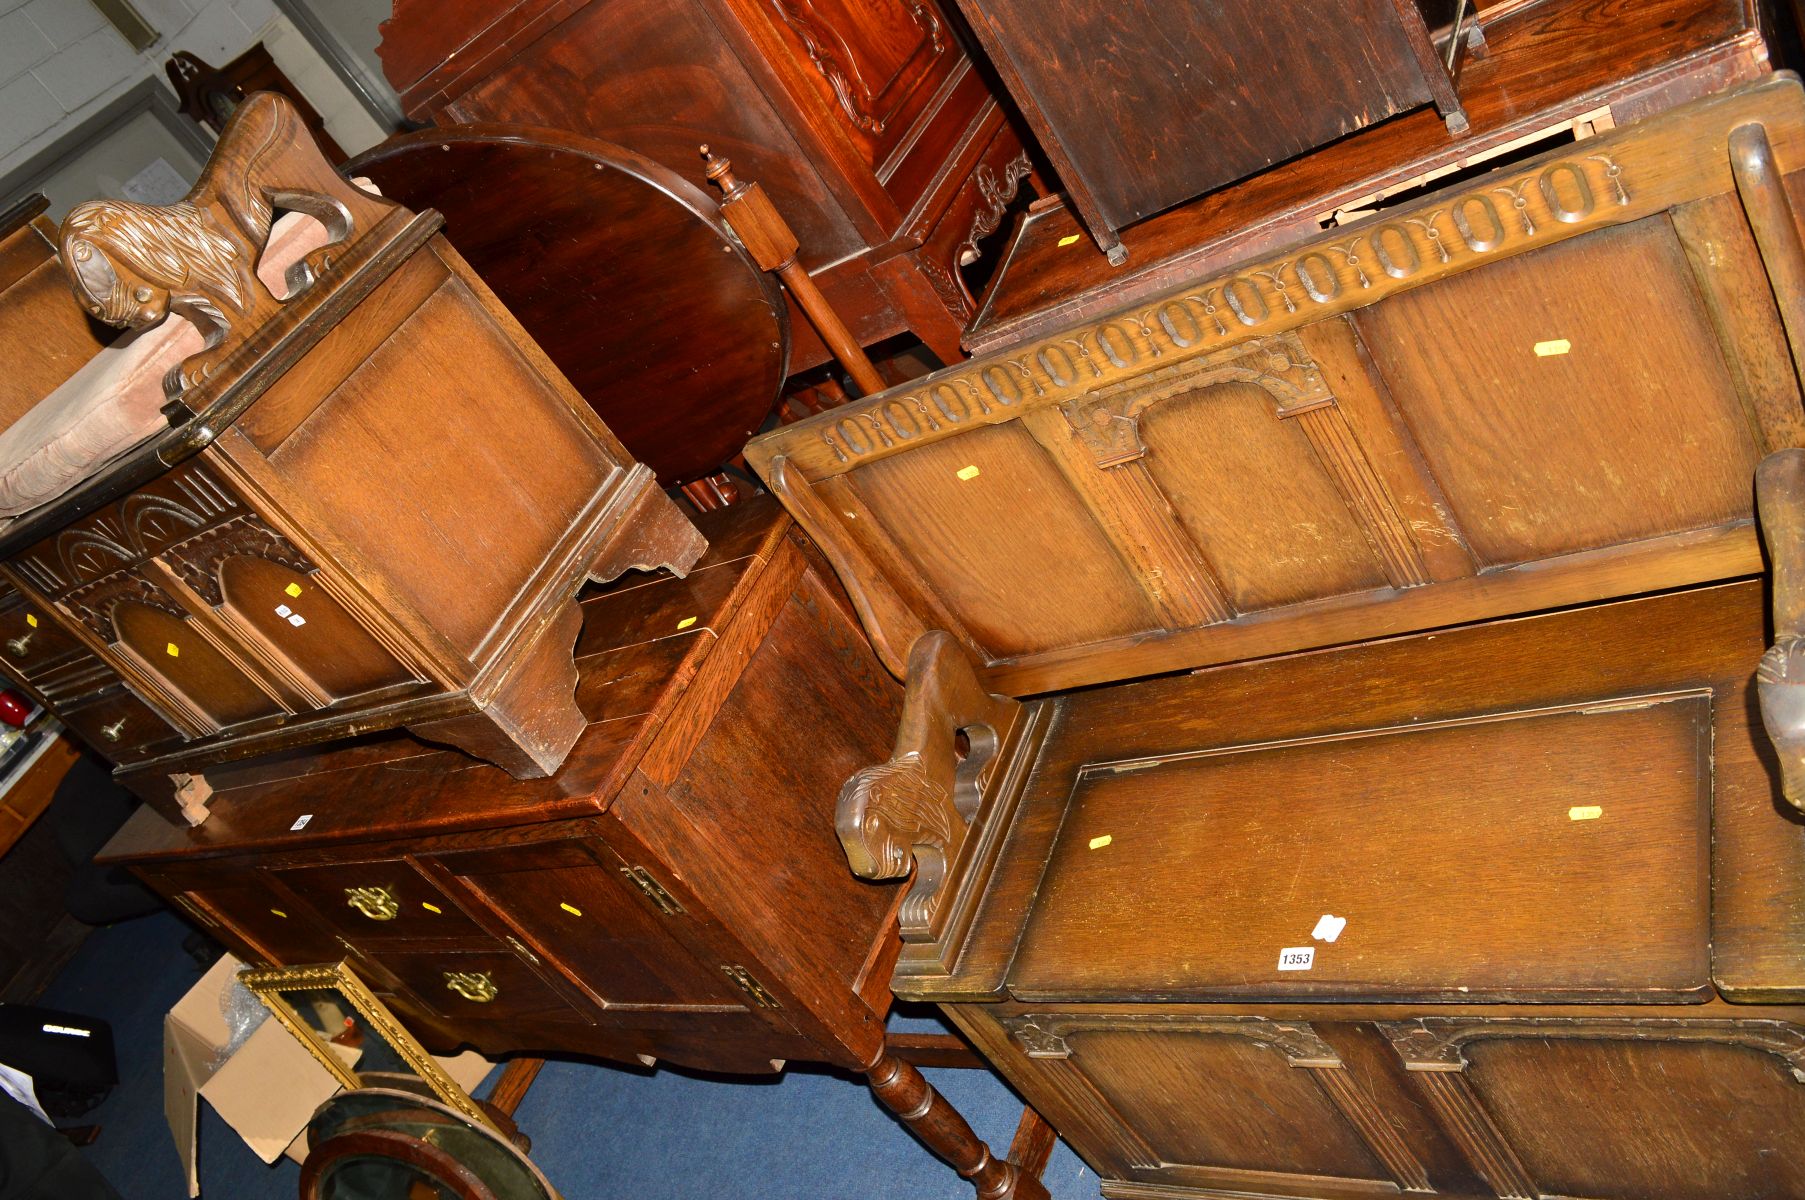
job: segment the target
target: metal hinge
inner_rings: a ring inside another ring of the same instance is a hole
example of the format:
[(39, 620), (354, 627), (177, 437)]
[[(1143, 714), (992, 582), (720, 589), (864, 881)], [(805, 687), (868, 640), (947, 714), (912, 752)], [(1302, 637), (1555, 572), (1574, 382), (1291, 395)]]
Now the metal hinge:
[(640, 891), (665, 915), (683, 915), (685, 910), (649, 873), (645, 868), (638, 866), (628, 866), (620, 868), (620, 873), (634, 886)]
[(750, 997), (757, 1007), (777, 1009), (782, 1006), (747, 969), (738, 965), (723, 965), (722, 970), (733, 983)]
[(510, 935), (505, 938), (511, 947), (521, 956), (536, 965), (540, 963), (539, 957), (517, 938)]

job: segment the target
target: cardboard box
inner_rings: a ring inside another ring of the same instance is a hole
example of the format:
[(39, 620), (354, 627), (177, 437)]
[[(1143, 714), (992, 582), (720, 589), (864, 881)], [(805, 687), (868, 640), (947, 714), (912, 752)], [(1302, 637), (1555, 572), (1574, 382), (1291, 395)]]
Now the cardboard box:
[[(165, 1113), (187, 1176), (190, 1197), (200, 1196), (197, 1149), (199, 1099), (203, 1097), (265, 1162), (273, 1163), (285, 1153), (298, 1162), (305, 1157), (305, 1126), (320, 1104), (342, 1089), (337, 1080), (277, 1021), (265, 1020), (222, 1062), (221, 1053), (232, 1039), (223, 1001), (244, 964), (227, 954), (166, 1014), (164, 1039)], [(437, 1060), (460, 1086), (471, 1091), (494, 1065), (479, 1055), (470, 1053)], [(348, 1065), (355, 1065), (359, 1051), (334, 1045)]]

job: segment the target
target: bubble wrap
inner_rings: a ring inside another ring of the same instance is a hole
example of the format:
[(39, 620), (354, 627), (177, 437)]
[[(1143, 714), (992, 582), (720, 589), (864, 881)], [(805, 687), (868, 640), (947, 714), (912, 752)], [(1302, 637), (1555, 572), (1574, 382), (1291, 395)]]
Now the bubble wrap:
[(270, 1015), (269, 1010), (258, 997), (235, 979), (231, 986), (221, 994), (219, 1005), (230, 1036), (215, 1053), (209, 1067), (209, 1072), (216, 1071), (239, 1049), (248, 1038)]

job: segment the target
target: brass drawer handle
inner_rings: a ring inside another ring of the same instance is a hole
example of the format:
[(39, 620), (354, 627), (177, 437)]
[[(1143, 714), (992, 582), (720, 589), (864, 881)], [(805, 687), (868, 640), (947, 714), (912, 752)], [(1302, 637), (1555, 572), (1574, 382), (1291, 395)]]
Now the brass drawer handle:
[(127, 722), (124, 716), (107, 725), (102, 726), (100, 732), (105, 740), (112, 743), (116, 743), (120, 741)]
[(6, 644), (9, 651), (16, 657), (22, 657), (27, 653), (33, 638), (33, 633), (29, 631), (23, 634), (8, 640)]
[(395, 919), (399, 911), (398, 899), (392, 889), (380, 886), (345, 888), (348, 905), (371, 920), (384, 921)]
[(488, 972), (448, 972), (443, 972), (447, 988), (464, 999), (476, 1003), (487, 1003), (498, 997), (499, 991)]

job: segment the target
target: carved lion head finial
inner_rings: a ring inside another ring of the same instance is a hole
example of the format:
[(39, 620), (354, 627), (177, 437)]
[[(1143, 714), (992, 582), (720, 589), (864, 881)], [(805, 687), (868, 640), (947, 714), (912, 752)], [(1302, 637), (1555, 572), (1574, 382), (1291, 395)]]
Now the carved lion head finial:
[(80, 302), (89, 313), (105, 323), (137, 329), (158, 324), (173, 307), (197, 310), (223, 323), (222, 311), (243, 311), (246, 304), (246, 269), (236, 243), (211, 227), (200, 208), (185, 202), (159, 207), (123, 201), (95, 201), (76, 206), (62, 224), (59, 254)]
[(909, 756), (870, 766), (856, 773), (843, 787), (838, 805), (836, 827), (853, 873), (865, 879), (892, 879), (907, 876), (913, 865), (913, 849), (917, 844), (947, 848), (956, 837), (958, 817), (950, 794), (928, 777), (917, 757)]

